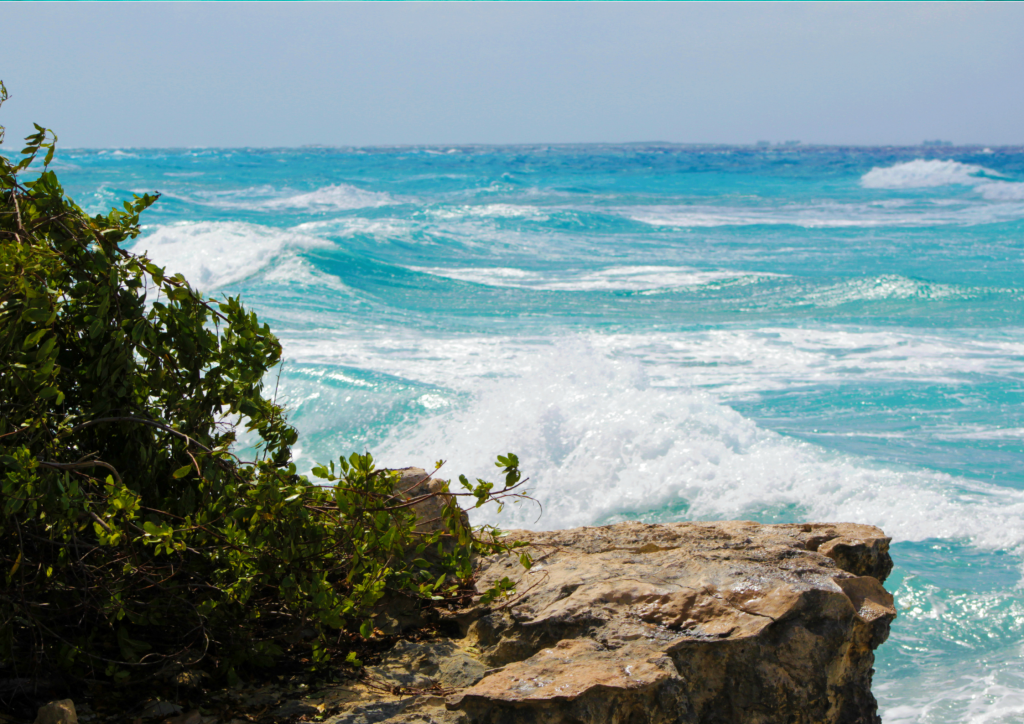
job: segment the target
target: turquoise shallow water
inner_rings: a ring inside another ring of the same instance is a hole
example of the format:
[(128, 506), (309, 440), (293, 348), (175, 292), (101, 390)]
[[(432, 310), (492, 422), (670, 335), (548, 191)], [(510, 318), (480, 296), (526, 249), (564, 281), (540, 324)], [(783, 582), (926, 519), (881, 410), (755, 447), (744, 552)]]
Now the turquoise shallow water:
[(613, 521), (742, 518), (778, 522), (846, 520), (878, 524), (894, 537), (892, 589), (901, 613), (878, 656), (875, 689), (885, 722), (1009, 722), (1024, 719), (1024, 607), (1020, 586), (1024, 525), (1024, 149), (663, 147), (636, 146), (64, 151), (57, 168), (75, 200), (95, 213), (133, 192), (161, 191), (137, 247), (213, 294), (239, 293), (280, 334), (286, 353), (279, 391), (302, 435), (296, 454), (301, 468), (354, 449), (371, 449), (382, 462), (398, 466), (448, 459), (448, 472), (487, 475), (495, 453), (517, 451), (542, 507), (506, 510), (503, 525), (548, 528)]

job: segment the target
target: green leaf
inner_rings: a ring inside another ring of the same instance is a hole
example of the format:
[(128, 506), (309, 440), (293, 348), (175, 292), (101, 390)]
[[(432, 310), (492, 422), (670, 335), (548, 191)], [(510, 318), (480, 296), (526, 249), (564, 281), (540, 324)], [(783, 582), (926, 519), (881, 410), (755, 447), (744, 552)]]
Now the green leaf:
[(173, 473), (173, 476), (176, 480), (184, 477), (190, 473), (193, 469), (193, 465), (189, 464), (176, 469)]
[(30, 308), (25, 310), (21, 316), (22, 321), (35, 322), (48, 322), (50, 319), (51, 313), (49, 309)]
[(0, 455), (0, 461), (7, 467), (20, 472), (24, 469), (21, 463), (14, 457), (10, 455)]
[(28, 335), (22, 345), (22, 349), (28, 349), (36, 345), (39, 341), (49, 330), (46, 328), (42, 328)]

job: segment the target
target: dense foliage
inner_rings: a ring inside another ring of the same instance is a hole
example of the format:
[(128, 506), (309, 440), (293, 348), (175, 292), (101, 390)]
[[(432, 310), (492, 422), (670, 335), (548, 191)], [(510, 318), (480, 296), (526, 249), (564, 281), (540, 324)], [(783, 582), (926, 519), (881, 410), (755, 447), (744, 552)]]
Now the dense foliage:
[[(281, 407), (264, 395), (264, 381), (283, 353), (277, 338), (234, 298), (210, 299), (122, 245), (139, 234), (139, 215), (158, 198), (139, 195), (107, 214), (90, 217), (67, 197), (51, 167), (56, 138), (38, 125), (16, 160), (0, 156), (0, 634), (0, 658), (9, 675), (34, 676), (60, 671), (72, 678), (128, 682), (175, 668), (196, 668), (231, 680), (246, 667), (269, 663), (289, 647), (312, 666), (348, 651), (346, 643), (373, 636), (373, 612), (385, 596), (405, 596), (426, 605), (464, 594), (471, 580), (470, 554), (504, 547), (491, 531), (469, 531), (457, 500), (444, 486), (435, 494), (445, 505), (434, 532), (417, 529), (411, 500), (395, 487), (396, 473), (375, 468), (371, 456), (356, 454), (315, 470), (319, 483), (298, 474), (289, 457), (297, 436)], [(473, 505), (519, 493), (518, 459), (501, 457), (502, 485), (462, 480)], [(241, 461), (232, 451), (240, 426), (259, 438), (254, 461)]]

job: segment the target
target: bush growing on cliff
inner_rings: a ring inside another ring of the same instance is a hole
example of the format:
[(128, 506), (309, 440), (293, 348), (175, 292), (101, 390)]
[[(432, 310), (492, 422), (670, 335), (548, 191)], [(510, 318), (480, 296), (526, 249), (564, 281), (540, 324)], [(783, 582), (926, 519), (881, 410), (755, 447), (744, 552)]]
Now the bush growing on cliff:
[[(466, 527), (456, 496), (443, 495), (442, 523), (434, 533), (417, 532), (412, 500), (395, 489), (396, 474), (375, 468), (372, 456), (355, 454), (314, 471), (328, 483), (321, 486), (298, 474), (289, 457), (298, 436), (281, 407), (264, 395), (263, 380), (281, 358), (281, 344), (235, 296), (215, 301), (122, 245), (139, 234), (139, 215), (158, 199), (155, 195), (136, 196), (108, 214), (89, 217), (67, 197), (50, 166), (57, 138), (38, 125), (17, 160), (0, 157), (0, 628), (0, 656), (9, 676), (52, 676), (56, 670), (73, 679), (109, 679), (126, 684), (174, 668), (196, 668), (231, 679), (244, 668), (269, 663), (290, 646), (312, 667), (348, 650), (349, 642), (373, 635), (373, 609), (385, 596), (404, 596), (429, 604), (464, 595), (471, 580), (471, 552), (509, 548), (490, 532), (475, 534)], [(462, 494), (477, 505), (519, 493), (518, 459), (501, 457), (502, 486), (479, 481)], [(256, 460), (242, 462), (231, 452), (239, 424), (258, 436)]]

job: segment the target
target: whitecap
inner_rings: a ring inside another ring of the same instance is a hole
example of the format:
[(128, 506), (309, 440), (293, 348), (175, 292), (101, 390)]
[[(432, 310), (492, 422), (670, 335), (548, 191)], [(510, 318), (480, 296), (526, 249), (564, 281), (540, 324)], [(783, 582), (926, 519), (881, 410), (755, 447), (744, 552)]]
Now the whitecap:
[(348, 184), (334, 184), (311, 192), (267, 200), (261, 203), (263, 208), (272, 209), (288, 208), (318, 210), (341, 210), (382, 206), (396, 202), (389, 194), (365, 190)]
[(764, 278), (785, 276), (777, 274), (728, 271), (708, 271), (676, 266), (616, 266), (598, 270), (541, 272), (502, 267), (455, 268), (413, 267), (413, 270), (441, 277), (490, 286), (556, 291), (635, 291), (688, 288), (717, 283), (741, 281), (751, 283)]
[(216, 208), (260, 211), (289, 209), (315, 211), (344, 210), (378, 207), (395, 203), (395, 199), (386, 193), (366, 190), (347, 184), (335, 184), (304, 193), (294, 193), (287, 189), (280, 189), (271, 185), (265, 184), (260, 186), (218, 191), (200, 191), (187, 195), (166, 194), (173, 198)]
[(890, 274), (849, 280), (804, 293), (800, 298), (801, 301), (808, 301), (820, 307), (833, 307), (859, 301), (905, 300), (912, 299), (939, 300), (966, 300), (974, 298), (990, 290), (965, 288), (960, 286), (916, 280), (898, 275)]
[(927, 226), (939, 223), (973, 223), (979, 220), (991, 220), (987, 217), (980, 219), (971, 207), (948, 209), (945, 200), (938, 200), (925, 209), (908, 209), (904, 201), (892, 199), (874, 203), (858, 204), (825, 203), (808, 205), (792, 204), (773, 208), (677, 205), (659, 205), (613, 209), (615, 213), (652, 226), (684, 228), (706, 228), (728, 226), (792, 226), (811, 229), (892, 227), (897, 226)]
[(1024, 201), (1024, 183), (1002, 182), (997, 181), (993, 182), (979, 184), (975, 188), (985, 199), (993, 201)]
[(595, 523), (621, 516), (653, 514), (665, 519), (732, 519), (761, 514), (767, 510), (788, 510), (786, 518), (821, 521), (850, 520), (878, 525), (899, 540), (967, 539), (982, 547), (1014, 549), (1024, 544), (1024, 493), (930, 471), (888, 468), (854, 456), (827, 452), (819, 447), (766, 430), (703, 390), (655, 386), (635, 361), (607, 358), (581, 342), (558, 343), (547, 351), (521, 354), (514, 360), (515, 378), (476, 381), (471, 404), (395, 432), (382, 448), (383, 462), (399, 467), (445, 456), (449, 461), (446, 471), (488, 478), (496, 452), (516, 451), (531, 480), (533, 495), (543, 504), (543, 518), (535, 507), (509, 508), (500, 516), (480, 511), (473, 521), (547, 529)]
[(443, 220), (454, 220), (468, 217), (483, 218), (522, 218), (533, 221), (545, 221), (550, 217), (536, 207), (527, 205), (501, 204), (482, 204), (478, 205), (466, 205), (451, 207), (430, 208), (427, 213), (432, 217)]
[(338, 277), (324, 272), (318, 269), (310, 262), (298, 256), (286, 256), (276, 261), (270, 267), (261, 277), (264, 282), (279, 284), (293, 284), (306, 287), (321, 288), (328, 288), (336, 291), (351, 292), (350, 288)]
[(950, 160), (923, 160), (919, 159), (886, 167), (876, 167), (862, 176), (860, 184), (866, 188), (887, 189), (925, 188), (952, 185), (970, 186), (986, 200), (1003, 202), (1024, 201), (1024, 183), (1003, 180), (1003, 174), (979, 165), (962, 163)]
[(1003, 175), (978, 165), (966, 164), (951, 160), (931, 160), (917, 159), (907, 162), (899, 163), (889, 167), (875, 167), (861, 177), (861, 185), (867, 188), (892, 189), (936, 187), (947, 185), (975, 185), (989, 177), (998, 177)]
[(135, 243), (133, 250), (145, 252), (157, 264), (166, 268), (168, 274), (182, 273), (191, 284), (203, 290), (210, 290), (241, 281), (256, 274), (290, 250), (332, 246), (330, 241), (292, 231), (239, 222), (181, 222), (164, 226), (157, 226)]

